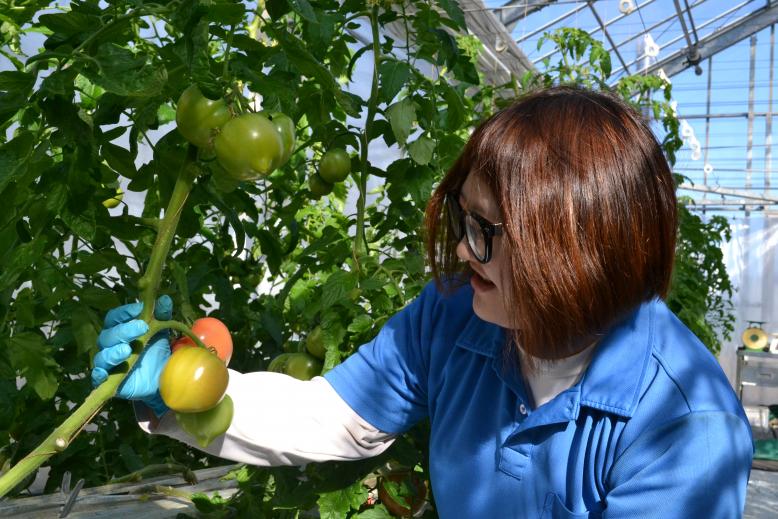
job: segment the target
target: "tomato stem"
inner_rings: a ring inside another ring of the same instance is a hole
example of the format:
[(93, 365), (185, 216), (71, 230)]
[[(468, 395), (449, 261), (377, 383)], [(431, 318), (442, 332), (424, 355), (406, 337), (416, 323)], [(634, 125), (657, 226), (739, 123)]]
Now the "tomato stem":
[(365, 212), (367, 189), (367, 181), (369, 177), (368, 148), (372, 135), (372, 128), (378, 105), (379, 83), (378, 68), (381, 61), (381, 53), (378, 22), (378, 7), (374, 5), (369, 15), (372, 32), (372, 44), (374, 56), (374, 65), (370, 97), (368, 101), (368, 108), (364, 130), (361, 135), (361, 151), (360, 155), (361, 169), (358, 178), (359, 197), (357, 201), (357, 212), (356, 233), (354, 244), (353, 255), (357, 269), (359, 270), (359, 258), (368, 252), (367, 242), (365, 232)]
[[(105, 381), (91, 392), (80, 406), (31, 452), (0, 477), (0, 497), (4, 496), (53, 455), (67, 447), (81, 431), (100, 411), (106, 402), (112, 398), (129, 371), (135, 363), (148, 340), (153, 334), (148, 332), (133, 343), (133, 352), (125, 363), (125, 369), (118, 369), (112, 372)], [(199, 171), (195, 163), (197, 149), (190, 146), (163, 218), (159, 224), (157, 238), (152, 250), (150, 260), (146, 271), (139, 282), (141, 286), (141, 299), (144, 304), (140, 317), (148, 323), (153, 321), (154, 304), (165, 260), (168, 254), (184, 206)]]
[(173, 329), (189, 337), (200, 347), (208, 349), (210, 348), (202, 342), (198, 336), (191, 331), (190, 327), (184, 323), (174, 320), (160, 321), (153, 319), (149, 324), (149, 334), (153, 335), (159, 331), (166, 329)]

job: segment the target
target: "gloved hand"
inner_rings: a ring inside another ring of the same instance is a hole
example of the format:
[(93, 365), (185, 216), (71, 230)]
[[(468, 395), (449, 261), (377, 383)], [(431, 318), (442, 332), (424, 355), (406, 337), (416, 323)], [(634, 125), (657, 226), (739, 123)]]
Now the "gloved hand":
[[(139, 302), (112, 309), (106, 315), (103, 329), (99, 335), (97, 343), (100, 351), (94, 357), (94, 367), (91, 374), (94, 388), (105, 381), (111, 369), (126, 361), (132, 352), (130, 343), (148, 331), (148, 325), (143, 321), (135, 318), (139, 316), (144, 304)], [(116, 396), (124, 399), (141, 401), (151, 408), (159, 418), (168, 410), (160, 395), (158, 382), (160, 374), (170, 356), (169, 331), (164, 330), (153, 336), (128, 375), (118, 389)], [(172, 316), (172, 299), (164, 294), (157, 301), (154, 312), (156, 320), (169, 320)]]

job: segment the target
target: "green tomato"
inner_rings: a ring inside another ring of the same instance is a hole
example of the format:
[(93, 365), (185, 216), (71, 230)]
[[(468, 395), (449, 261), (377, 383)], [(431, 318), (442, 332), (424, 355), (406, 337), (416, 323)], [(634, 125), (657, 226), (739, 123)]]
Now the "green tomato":
[(351, 171), (351, 161), (350, 157), (346, 151), (340, 148), (334, 148), (327, 151), (322, 158), (319, 164), (319, 173), (324, 180), (332, 184), (345, 180)]
[(280, 165), (284, 152), (284, 145), (282, 137), (274, 124), (263, 115), (256, 113), (248, 113), (233, 119), (224, 125), (220, 133), (215, 139), (215, 149), (218, 162), (227, 172), (231, 177), (241, 180), (253, 180), (268, 175)]
[(177, 412), (193, 413), (205, 411), (215, 407), (221, 400), (225, 393), (228, 383), (229, 375), (226, 365), (213, 352), (201, 347), (183, 347), (172, 353), (161, 373), (159, 379), (159, 389), (162, 399), (169, 408)]
[(205, 448), (217, 437), (225, 433), (231, 424), (234, 412), (234, 405), (230, 395), (225, 395), (218, 405), (206, 411), (195, 413), (175, 413), (176, 419), (180, 427), (194, 438), (201, 447)]
[(123, 191), (120, 187), (116, 189), (116, 194), (112, 197), (102, 201), (103, 206), (109, 209), (116, 207), (120, 204), (123, 198)]
[(282, 138), (284, 150), (279, 166), (286, 163), (294, 151), (296, 140), (296, 129), (295, 124), (290, 117), (280, 112), (266, 112), (264, 111), (260, 114), (264, 115), (272, 121)]
[(323, 331), (321, 327), (317, 325), (309, 334), (306, 339), (305, 345), (308, 352), (315, 357), (322, 360), (325, 358), (326, 350)]
[(314, 198), (318, 199), (322, 196), (329, 194), (333, 189), (333, 184), (326, 181), (317, 173), (310, 176), (308, 181), (310, 190)]
[(209, 149), (212, 145), (212, 136), (215, 130), (225, 125), (232, 118), (228, 107), (223, 99), (213, 100), (205, 98), (195, 83), (184, 91), (178, 100), (176, 112), (176, 122), (179, 132), (192, 144), (200, 148)]
[(283, 373), (291, 376), (300, 380), (309, 380), (316, 376), (320, 375), (323, 366), (320, 360), (307, 353), (283, 353), (273, 359), (268, 367), (268, 371)]

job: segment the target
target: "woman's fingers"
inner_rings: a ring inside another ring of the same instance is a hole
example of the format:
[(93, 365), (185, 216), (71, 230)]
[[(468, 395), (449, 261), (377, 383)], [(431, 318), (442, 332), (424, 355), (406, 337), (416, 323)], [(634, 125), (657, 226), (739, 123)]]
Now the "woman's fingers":
[(143, 302), (137, 302), (118, 307), (108, 311), (106, 314), (104, 321), (104, 328), (110, 328), (116, 326), (116, 325), (133, 319), (139, 316), (143, 306)]
[(138, 319), (119, 324), (112, 327), (103, 329), (98, 338), (98, 347), (102, 350), (124, 343), (128, 344), (144, 334), (148, 331), (149, 327), (144, 321)]

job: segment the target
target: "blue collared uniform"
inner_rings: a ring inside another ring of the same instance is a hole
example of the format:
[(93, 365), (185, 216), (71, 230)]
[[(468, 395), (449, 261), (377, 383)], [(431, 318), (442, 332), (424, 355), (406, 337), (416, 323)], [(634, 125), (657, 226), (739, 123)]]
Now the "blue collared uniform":
[(381, 431), (400, 433), (426, 417), (430, 419), (430, 473), (437, 511), (441, 518), (625, 518), (734, 519), (742, 516), (753, 451), (751, 430), (744, 411), (715, 358), (659, 299), (644, 303), (600, 341), (580, 382), (534, 410), (518, 368), (503, 360), (504, 329), (479, 319), (472, 310), (472, 288), (466, 285), (445, 296), (430, 282), (417, 299), (389, 320), (375, 339), (325, 376), (342, 398), (362, 417)]

